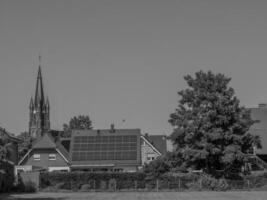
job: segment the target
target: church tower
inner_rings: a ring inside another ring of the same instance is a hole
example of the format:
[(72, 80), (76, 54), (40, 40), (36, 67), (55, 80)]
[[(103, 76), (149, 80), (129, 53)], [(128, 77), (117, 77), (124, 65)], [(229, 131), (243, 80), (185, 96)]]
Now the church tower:
[(31, 98), (29, 108), (29, 133), (31, 137), (38, 138), (42, 136), (43, 136), (43, 134), (49, 130), (50, 130), (50, 116), (49, 118), (50, 113), (50, 109), (48, 97), (45, 99), (44, 95), (43, 86), (42, 75), (40, 61), (40, 55), (39, 57), (39, 65), (35, 93), (34, 100), (32, 96)]

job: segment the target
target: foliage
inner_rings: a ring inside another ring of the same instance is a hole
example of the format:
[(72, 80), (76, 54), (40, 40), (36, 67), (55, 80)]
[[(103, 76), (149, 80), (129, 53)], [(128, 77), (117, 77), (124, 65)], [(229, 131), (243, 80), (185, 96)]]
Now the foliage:
[(151, 178), (157, 178), (161, 176), (163, 174), (171, 171), (180, 170), (180, 165), (182, 164), (180, 158), (177, 154), (176, 152), (167, 152), (164, 156), (160, 156), (155, 159), (147, 164), (148, 163), (145, 163), (144, 168), (144, 172)]
[(80, 115), (79, 116), (71, 118), (68, 124), (63, 124), (63, 128), (64, 132), (61, 136), (62, 137), (70, 137), (71, 135), (71, 130), (76, 129), (83, 129), (81, 130), (88, 129), (93, 129), (92, 124), (92, 122), (89, 117), (90, 116)]
[(21, 139), (23, 141), (18, 144), (18, 151), (19, 161), (32, 147), (32, 145), (35, 139), (33, 137), (32, 138), (28, 132), (21, 132), (17, 137)]
[(239, 101), (235, 95), (234, 89), (228, 86), (231, 79), (222, 74), (214, 74), (210, 71), (206, 72), (200, 71), (195, 74), (195, 78), (187, 74), (184, 78), (190, 88), (177, 92), (181, 96), (178, 107), (170, 116), (169, 121), (174, 128), (170, 138), (175, 146), (175, 152), (181, 155), (184, 167), (194, 169), (202, 169), (207, 173), (215, 176), (216, 172), (220, 171), (227, 177), (239, 173), (244, 162), (244, 153), (248, 152), (252, 147), (252, 145), (256, 145), (260, 148), (260, 143), (259, 138), (252, 135), (248, 132), (249, 128), (256, 122), (251, 119), (249, 110), (239, 105)]
[(14, 165), (13, 165), (6, 161), (2, 160), (0, 160), (0, 193), (2, 192), (6, 192), (10, 190), (13, 186), (14, 180)]
[(68, 189), (70, 188), (74, 190), (78, 190), (82, 185), (90, 183), (90, 185), (95, 185), (95, 187), (100, 188), (105, 184), (101, 182), (103, 181), (107, 182), (112, 180), (116, 180), (117, 185), (117, 188), (127, 188), (126, 181), (132, 186), (128, 186), (134, 188), (134, 180), (143, 181), (145, 180), (145, 174), (140, 172), (130, 173), (101, 173), (79, 172), (72, 172), (68, 173), (64, 172), (47, 172), (45, 173), (41, 173), (40, 176), (41, 183), (40, 184), (42, 188), (45, 188), (51, 186), (55, 186), (59, 183), (69, 183), (72, 185), (70, 186), (67, 184), (64, 187), (64, 189)]

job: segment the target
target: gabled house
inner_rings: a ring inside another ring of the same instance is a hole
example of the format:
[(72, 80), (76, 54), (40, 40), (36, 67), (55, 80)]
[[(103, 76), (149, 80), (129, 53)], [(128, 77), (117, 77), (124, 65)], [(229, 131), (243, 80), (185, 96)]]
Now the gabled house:
[(167, 150), (167, 146), (166, 137), (165, 135), (152, 135), (144, 134), (146, 135), (141, 135), (141, 151), (142, 165), (145, 165), (143, 164), (148, 163), (155, 159), (159, 156), (166, 154)]
[(19, 166), (16, 166), (17, 171), (29, 171), (36, 170), (57, 171), (68, 171), (70, 170), (70, 166), (69, 155), (65, 148), (54, 138), (48, 133), (46, 133), (33, 144), (33, 146), (19, 162)]
[(250, 129), (249, 132), (252, 134), (260, 136), (262, 148), (260, 149), (254, 148), (254, 152), (253, 153), (260, 157), (260, 158), (266, 162), (267, 162), (267, 105), (262, 103), (263, 104), (259, 104), (257, 108), (250, 108), (252, 120), (258, 120), (258, 123), (253, 124)]

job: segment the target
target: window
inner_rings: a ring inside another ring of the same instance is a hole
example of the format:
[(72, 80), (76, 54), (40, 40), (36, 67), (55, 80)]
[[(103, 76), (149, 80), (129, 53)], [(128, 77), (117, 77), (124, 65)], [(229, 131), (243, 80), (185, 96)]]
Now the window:
[(147, 160), (154, 160), (155, 159), (155, 155), (152, 153), (148, 153), (147, 156)]
[(49, 154), (49, 160), (56, 160), (56, 154)]
[(33, 157), (35, 161), (39, 161), (40, 159), (40, 154), (34, 154)]

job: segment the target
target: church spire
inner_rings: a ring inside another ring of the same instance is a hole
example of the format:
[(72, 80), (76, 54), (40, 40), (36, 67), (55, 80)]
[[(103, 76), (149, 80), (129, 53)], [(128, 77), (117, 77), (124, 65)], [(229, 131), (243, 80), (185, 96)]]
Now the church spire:
[(32, 109), (34, 108), (33, 99), (31, 96), (29, 108)]
[(39, 65), (38, 72), (37, 80), (36, 85), (35, 98), (34, 102), (35, 106), (41, 105), (41, 106), (45, 103), (44, 98), (43, 83), (42, 78), (41, 65)]
[(39, 63), (37, 79), (36, 84), (35, 94), (34, 98), (31, 98), (30, 107), (29, 129), (29, 132), (32, 137), (40, 137), (45, 133), (50, 130), (49, 104), (48, 99), (49, 98), (45, 99), (44, 93), (42, 76), (41, 65), (41, 57), (39, 54)]

